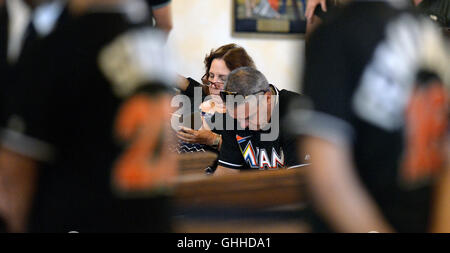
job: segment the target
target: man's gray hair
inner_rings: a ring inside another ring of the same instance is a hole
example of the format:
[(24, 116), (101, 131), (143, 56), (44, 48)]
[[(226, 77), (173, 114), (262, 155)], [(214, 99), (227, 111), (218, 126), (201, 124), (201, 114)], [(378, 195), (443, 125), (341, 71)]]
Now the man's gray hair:
[(246, 96), (261, 91), (269, 89), (270, 85), (264, 75), (259, 71), (254, 68), (250, 67), (241, 67), (232, 71), (228, 76), (227, 80), (225, 84), (225, 90), (232, 92), (236, 92), (241, 95)]

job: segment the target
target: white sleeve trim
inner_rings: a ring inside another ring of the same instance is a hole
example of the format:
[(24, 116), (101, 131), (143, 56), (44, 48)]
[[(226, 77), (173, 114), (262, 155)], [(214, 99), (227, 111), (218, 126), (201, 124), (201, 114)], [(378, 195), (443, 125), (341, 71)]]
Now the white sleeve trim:
[(302, 167), (310, 165), (312, 163), (307, 163), (303, 164), (300, 164), (288, 167), (287, 169), (293, 169)]
[(1, 129), (1, 145), (5, 148), (36, 160), (39, 161), (50, 161), (54, 159), (54, 149), (52, 145), (48, 143), (42, 141), (25, 135), (19, 132), (9, 129)]
[(218, 160), (218, 162), (223, 164), (226, 165), (236, 167), (242, 167), (243, 165), (242, 164), (240, 165), (227, 162), (226, 162), (222, 160)]

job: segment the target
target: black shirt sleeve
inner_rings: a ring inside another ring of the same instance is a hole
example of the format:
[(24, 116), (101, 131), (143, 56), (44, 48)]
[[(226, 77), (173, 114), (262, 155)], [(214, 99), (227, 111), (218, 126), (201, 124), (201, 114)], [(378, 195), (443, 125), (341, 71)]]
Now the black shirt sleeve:
[(304, 156), (299, 158), (297, 150), (298, 150), (297, 146), (297, 142), (295, 136), (285, 136), (283, 142), (283, 149), (285, 153), (285, 166), (288, 167), (296, 166), (305, 163), (304, 161), (301, 160), (306, 156)]
[[(182, 90), (182, 94), (183, 94), (189, 97), (194, 97), (194, 89), (197, 87), (202, 88), (202, 85), (200, 83), (189, 77), (187, 79), (189, 83), (189, 84), (185, 91), (183, 92)], [(203, 97), (203, 93), (202, 91), (202, 95)]]
[(234, 169), (243, 169), (245, 162), (243, 158), (236, 140), (236, 136), (235, 131), (222, 131), (222, 144), (218, 160), (218, 165), (229, 168)]
[(296, 110), (295, 117), (290, 117), (295, 127), (293, 132), (302, 135), (310, 135), (323, 138), (336, 143), (346, 143), (351, 140), (353, 133), (352, 123), (354, 118), (352, 110), (352, 99), (353, 92), (351, 84), (355, 83), (353, 79), (354, 75), (348, 69), (352, 62), (352, 54), (347, 51), (349, 47), (344, 39), (346, 30), (338, 25), (333, 24), (320, 27), (312, 35), (307, 45), (306, 52), (304, 87), (304, 93), (312, 100), (314, 109), (309, 108)]
[[(21, 74), (16, 83), (9, 96), (3, 103), (4, 115), (6, 123), (5, 127), (2, 131), (1, 141), (3, 146), (11, 150), (23, 155), (39, 161), (48, 161), (52, 159), (54, 151), (54, 134), (56, 126), (60, 117), (52, 112), (63, 106), (53, 107), (49, 104), (57, 104), (48, 101), (53, 101), (50, 90), (55, 74), (48, 74), (54, 65), (51, 57), (38, 53), (38, 51), (33, 51), (24, 59), (21, 62), (17, 67)], [(36, 64), (36, 59), (40, 59), (38, 64)]]

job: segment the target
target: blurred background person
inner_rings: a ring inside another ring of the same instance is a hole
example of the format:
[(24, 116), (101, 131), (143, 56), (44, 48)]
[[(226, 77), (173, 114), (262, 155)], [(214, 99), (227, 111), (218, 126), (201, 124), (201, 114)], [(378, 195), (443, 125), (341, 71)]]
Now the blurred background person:
[(171, 4), (171, 0), (146, 0), (147, 3), (150, 9), (152, 16), (152, 22), (155, 27), (164, 31), (167, 35), (168, 36), (173, 27), (172, 17)]
[(307, 20), (306, 31), (306, 35), (308, 38), (310, 33), (318, 27), (319, 25), (327, 19), (331, 18), (335, 13), (338, 9), (347, 3), (352, 0), (309, 0), (306, 7), (305, 16)]
[(316, 213), (312, 223), (315, 231), (356, 232), (426, 232), (450, 232), (449, 206), (450, 192), (449, 147), (446, 141), (448, 133), (449, 58), (447, 44), (443, 41), (437, 28), (428, 20), (398, 8), (399, 1), (355, 1), (344, 7), (337, 18), (320, 26), (311, 36), (306, 52), (305, 77), (305, 92), (312, 100), (315, 107), (298, 111), (296, 115), (297, 123), (292, 126), (293, 130), (302, 135), (301, 150), (308, 150), (311, 156), (311, 167), (308, 171), (308, 181)]
[[(307, 19), (307, 35), (313, 30), (321, 23), (322, 23), (323, 19), (329, 17), (334, 12), (336, 7), (338, 7), (343, 4), (350, 2), (352, 0), (308, 0), (305, 15)], [(416, 6), (418, 11), (427, 16), (442, 27), (450, 28), (450, 1), (446, 0), (410, 0), (409, 2)], [(407, 4), (407, 1), (400, 0), (399, 3), (404, 2), (404, 4)], [(326, 12), (331, 9), (331, 14)]]
[(166, 232), (170, 231), (170, 198), (167, 191), (176, 172), (176, 160), (167, 148), (171, 138), (169, 125), (171, 90), (175, 80), (171, 66), (171, 61), (163, 49), (164, 35), (148, 26), (148, 12), (128, 6), (139, 1), (105, 0), (70, 0), (68, 4), (72, 19), (42, 40), (38, 48), (26, 55), (20, 67), (21, 74), (14, 94), (9, 94), (16, 99), (9, 103), (7, 109), (8, 114), (6, 127), (1, 133), (0, 169), (1, 213), (10, 232)]

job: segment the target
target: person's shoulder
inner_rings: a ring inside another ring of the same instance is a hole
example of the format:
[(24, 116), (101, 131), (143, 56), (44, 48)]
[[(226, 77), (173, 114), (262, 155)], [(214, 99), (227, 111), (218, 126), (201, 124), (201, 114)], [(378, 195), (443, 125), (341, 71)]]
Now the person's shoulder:
[(279, 90), (279, 99), (280, 117), (282, 118), (286, 116), (291, 111), (299, 108), (303, 108), (304, 107), (310, 103), (310, 100), (306, 95), (291, 91), (282, 89), (284, 90)]
[[(405, 8), (396, 7), (389, 3), (381, 1), (354, 1), (334, 9), (330, 14), (328, 18), (324, 20), (324, 23), (320, 26), (318, 30), (324, 30), (328, 33), (333, 32), (340, 33), (342, 28), (353, 24), (360, 24), (371, 23), (375, 21), (383, 23), (382, 21), (387, 21), (399, 14), (401, 12), (405, 10)], [(360, 20), (365, 20), (368, 22), (360, 22)]]
[(288, 101), (305, 99), (306, 97), (306, 96), (297, 92), (292, 91), (284, 89), (283, 89), (279, 91), (279, 98), (281, 103)]
[(203, 87), (203, 85), (194, 79), (190, 77), (188, 77), (186, 78), (189, 84), (189, 87), (195, 88), (196, 87)]

